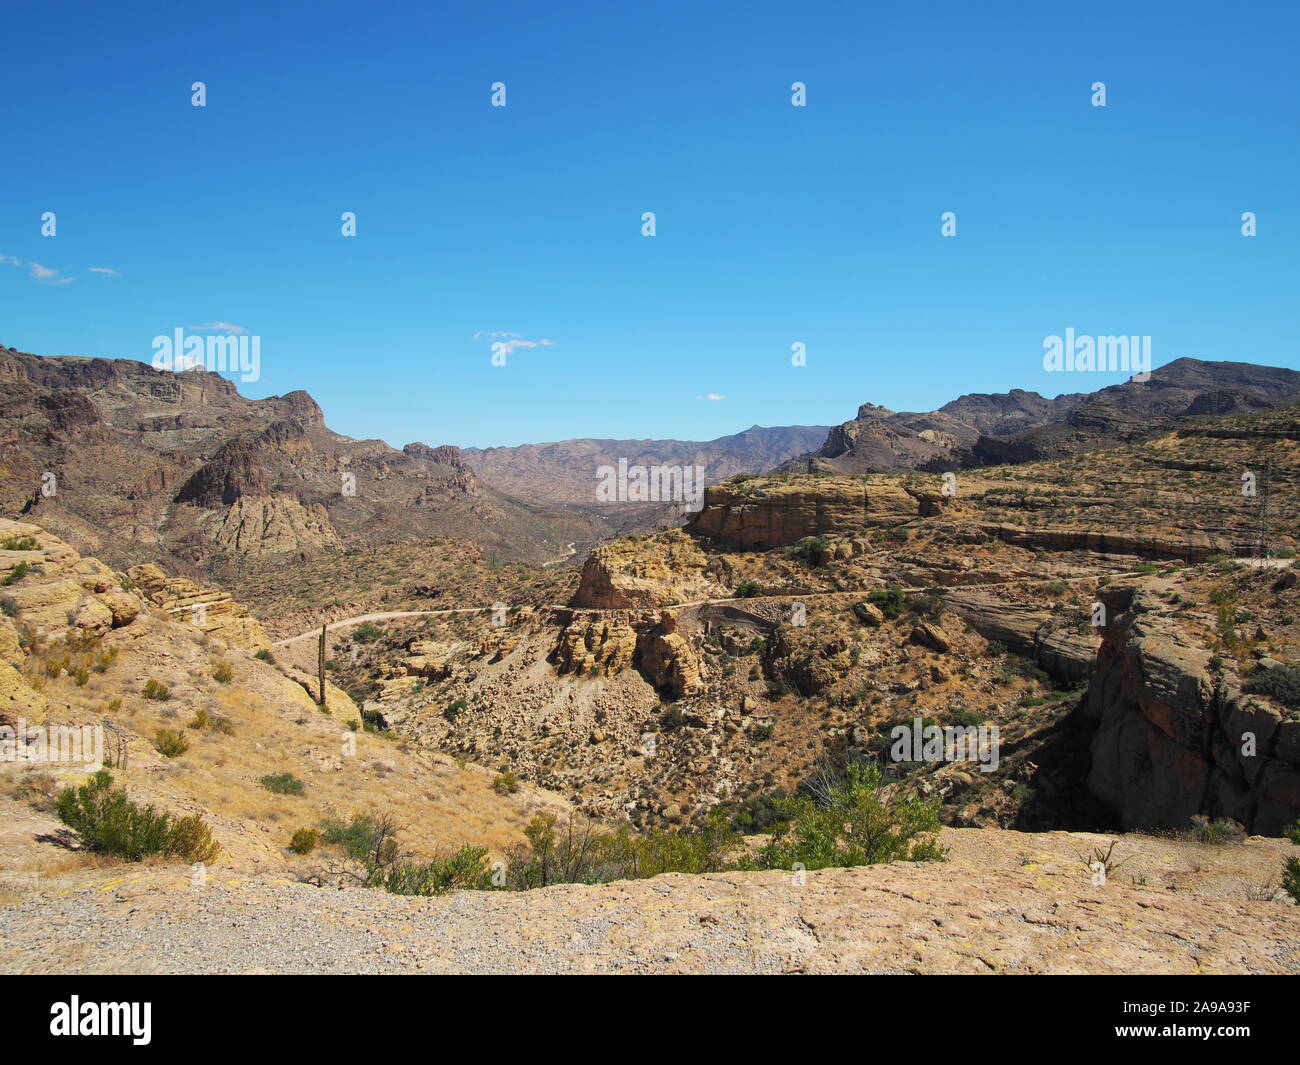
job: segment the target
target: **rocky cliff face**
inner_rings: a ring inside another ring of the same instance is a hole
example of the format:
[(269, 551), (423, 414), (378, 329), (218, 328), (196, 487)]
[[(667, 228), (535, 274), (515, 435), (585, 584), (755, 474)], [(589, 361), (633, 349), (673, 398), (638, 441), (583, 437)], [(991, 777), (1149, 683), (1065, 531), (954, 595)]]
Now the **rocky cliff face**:
[(704, 508), (687, 527), (690, 532), (703, 534), (737, 548), (762, 550), (789, 545), (807, 536), (852, 535), (867, 528), (896, 526), (939, 511), (944, 499), (938, 486), (910, 491), (896, 482), (869, 483), (857, 478), (823, 476), (793, 477), (783, 480), (734, 481), (710, 487), (706, 492)]
[(1149, 593), (1123, 586), (1101, 591), (1108, 615), (1095, 673), (1083, 709), (1097, 723), (1088, 788), (1115, 811), (1126, 828), (1185, 828), (1193, 815), (1234, 818), (1253, 833), (1275, 835), (1300, 816), (1300, 721), (1242, 692), (1240, 676), (1230, 667), (1216, 669), (1213, 652), (1190, 642), (1186, 628), (1160, 608)]

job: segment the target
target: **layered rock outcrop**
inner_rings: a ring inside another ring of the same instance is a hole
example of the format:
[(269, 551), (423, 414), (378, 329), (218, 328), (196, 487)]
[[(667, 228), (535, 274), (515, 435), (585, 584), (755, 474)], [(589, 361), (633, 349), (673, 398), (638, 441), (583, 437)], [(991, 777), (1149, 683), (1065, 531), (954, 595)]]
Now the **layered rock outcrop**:
[(190, 624), (234, 646), (254, 650), (268, 649), (272, 644), (259, 621), (227, 592), (212, 588), (204, 589), (185, 578), (168, 576), (154, 564), (131, 567), (127, 575), (151, 602), (184, 623)]
[(739, 481), (713, 486), (706, 490), (704, 507), (688, 527), (689, 531), (710, 536), (736, 548), (761, 550), (789, 545), (807, 536), (850, 535), (869, 528), (897, 526), (937, 512), (945, 502), (939, 489), (909, 490), (897, 483), (873, 483), (850, 477), (821, 476)]
[(1114, 810), (1125, 828), (1186, 828), (1192, 815), (1239, 820), (1251, 833), (1275, 835), (1300, 817), (1300, 720), (1241, 692), (1240, 679), (1230, 668), (1217, 669), (1211, 652), (1190, 642), (1176, 618), (1160, 612), (1141, 590), (1120, 585), (1100, 593), (1108, 612), (1096, 674), (1085, 697), (1084, 712), (1098, 723), (1091, 747), (1092, 767), (1087, 779), (1089, 790)]

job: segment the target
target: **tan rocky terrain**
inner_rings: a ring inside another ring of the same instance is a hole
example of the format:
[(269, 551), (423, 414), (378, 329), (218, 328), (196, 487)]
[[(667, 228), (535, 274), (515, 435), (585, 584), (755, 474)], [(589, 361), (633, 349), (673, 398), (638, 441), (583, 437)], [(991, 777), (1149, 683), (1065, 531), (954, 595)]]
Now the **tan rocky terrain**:
[[(917, 474), (744, 478), (711, 488), (703, 512), (683, 530), (621, 539), (596, 549), (585, 562), (569, 607), (513, 606), (495, 626), (487, 613), (397, 620), (352, 663), (349, 640), (339, 637), (340, 681), (394, 729), (561, 792), (594, 816), (651, 824), (697, 823), (713, 806), (728, 808), (790, 790), (822, 759), (859, 751), (882, 755), (891, 728), (917, 717), (944, 725), (997, 725), (1006, 754), (994, 773), (955, 765), (910, 767), (904, 774), (941, 796), (950, 822), (979, 825), (1186, 828), (1190, 816), (1230, 817), (1270, 835), (1300, 816), (1296, 711), (1245, 689), (1269, 668), (1294, 668), (1300, 636), (1289, 556), (1264, 566), (1244, 565), (1265, 539), (1268, 552), (1292, 555), (1296, 547), (1297, 423), (1293, 409), (1243, 420), (1221, 420), (1135, 445), (1048, 462), (961, 472), (952, 482)], [(1253, 470), (1267, 490), (1243, 497), (1241, 474)], [(1252, 755), (1230, 756), (1248, 731), (1259, 741)], [(357, 691), (358, 677), (382, 677)]]
[(623, 973), (1300, 974), (1300, 907), (1263, 898), (1287, 845), (1265, 839), (1215, 846), (1125, 835), (1114, 853), (1122, 863), (1104, 886), (1093, 885), (1085, 860), (1111, 839), (1084, 833), (949, 829), (942, 834), (952, 856), (945, 864), (907, 863), (808, 872), (799, 886), (788, 872), (677, 874), (591, 886), (565, 884), (527, 892), (463, 892), (444, 898), (405, 898), (363, 889), (326, 891), (267, 875), (248, 877), (217, 869), (200, 889), (179, 869), (153, 868), (61, 874), (48, 888), (0, 908), (0, 971), (11, 973)]
[[(683, 528), (620, 537), (553, 567), (497, 563), (467, 539), (420, 536), (394, 544), (331, 543), (297, 565), (242, 567), (238, 591), (121, 549), (115, 569), (30, 520), (0, 522), (0, 725), (108, 724), (110, 770), (134, 801), (204, 819), (221, 851), (196, 882), (190, 865), (156, 857), (128, 864), (85, 849), (54, 815), (58, 791), (85, 778), (84, 764), (0, 765), (0, 966), (9, 971), (180, 971), (1295, 972), (1296, 911), (1276, 882), (1291, 845), (1274, 837), (1300, 817), (1300, 708), (1297, 704), (1300, 417), (1293, 407), (1241, 417), (1202, 418), (1140, 442), (1015, 465), (935, 472), (744, 475), (709, 488), (703, 510)], [(392, 818), (412, 856), (425, 862), (469, 844), (508, 864), (545, 814), (567, 825), (626, 825), (650, 840), (692, 840), (719, 811), (755, 848), (784, 825), (782, 800), (812, 790), (846, 760), (882, 766), (884, 795), (936, 802), (949, 860), (811, 871), (801, 887), (783, 870), (658, 875), (650, 879), (416, 899), (352, 888), (341, 843), (296, 855), (289, 837), (363, 814)], [(912, 724), (998, 732), (993, 762), (893, 755), (895, 729)], [(312, 507), (275, 516), (244, 494), (209, 511), (240, 545), (279, 527), (324, 529)], [(262, 452), (232, 450), (182, 495), (223, 497), (227, 475), (257, 481)], [(328, 619), (325, 707), (318, 706), (316, 627)], [(1115, 840), (1108, 883), (1095, 884), (1089, 867)], [(288, 776), (301, 790), (273, 791), (264, 781)]]
[[(200, 813), (222, 850), (215, 865), (228, 870), (289, 869), (295, 859), (287, 848), (292, 831), (360, 810), (389, 812), (401, 823), (410, 845), (430, 854), (471, 841), (501, 851), (518, 841), (521, 828), (540, 809), (568, 813), (564, 801), (526, 786), (509, 795), (495, 791), (489, 772), (360, 728), (360, 713), (345, 692), (329, 684), (325, 710), (316, 704), (311, 676), (270, 659), (265, 632), (225, 593), (198, 590), (185, 579), (167, 578), (152, 564), (117, 574), (95, 559), (85, 558), (38, 526), (0, 519), (0, 592), (0, 724), (10, 727), (110, 725), (103, 758), (134, 800), (179, 814)], [(43, 818), (42, 831), (25, 834), (0, 856), (6, 874), (38, 875), (94, 858), (58, 845), (58, 823), (51, 815), (53, 799), (61, 787), (84, 778), (89, 757), (72, 762), (43, 760), (31, 742), (19, 738), (0, 767), (5, 822), (32, 806)], [(304, 782), (302, 795), (276, 795), (260, 784), (261, 778), (286, 773)], [(183, 737), (186, 750), (164, 756), (157, 741), (161, 729)], [(42, 833), (56, 842), (32, 843)]]

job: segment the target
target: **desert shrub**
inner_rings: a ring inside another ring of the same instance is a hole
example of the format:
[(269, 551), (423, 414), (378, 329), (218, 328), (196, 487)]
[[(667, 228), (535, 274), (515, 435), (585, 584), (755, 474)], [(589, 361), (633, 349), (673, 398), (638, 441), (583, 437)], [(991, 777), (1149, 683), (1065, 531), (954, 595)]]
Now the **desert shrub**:
[(769, 724), (761, 724), (752, 726), (748, 731), (752, 741), (761, 742), (768, 740), (772, 737), (774, 730), (774, 726)]
[(728, 867), (728, 856), (740, 847), (741, 837), (728, 824), (724, 812), (714, 809), (702, 830), (675, 832), (661, 830), (635, 837), (626, 823), (613, 832), (571, 816), (562, 827), (554, 814), (538, 814), (525, 829), (526, 843), (512, 851), (507, 862), (506, 886), (522, 891), (559, 883), (600, 883), (620, 879), (640, 879), (668, 872), (702, 873), (720, 871)]
[(737, 585), (733, 593), (733, 598), (747, 598), (760, 597), (764, 595), (763, 587), (755, 580), (742, 580)]
[(286, 773), (267, 775), (260, 778), (259, 783), (267, 790), (275, 794), (288, 795), (303, 795), (305, 788), (305, 784), (291, 773)]
[[(1286, 858), (1281, 886), (1296, 902), (1300, 904), (1300, 858), (1293, 856)], [(1300, 847), (1300, 820), (1284, 829), (1284, 835), (1294, 844)]]
[(789, 813), (783, 803), (787, 796), (780, 792), (770, 792), (762, 795), (753, 796), (743, 802), (731, 820), (732, 829), (745, 835), (767, 832), (772, 826), (789, 821)]
[(22, 579), (31, 569), (30, 564), (24, 560), (15, 565), (12, 569), (0, 583), (0, 585), (7, 586), (13, 585)]
[(194, 719), (189, 723), (188, 727), (194, 730), (201, 730), (205, 729), (209, 726), (210, 722), (208, 711), (204, 708), (200, 708), (195, 711)]
[(33, 537), (13, 534), (0, 540), (0, 549), (16, 551), (27, 551), (40, 549), (38, 543)]
[(314, 850), (318, 841), (318, 834), (316, 830), (311, 828), (300, 828), (293, 833), (289, 846), (290, 850), (299, 855), (306, 855)]
[(19, 607), (16, 601), (10, 595), (0, 596), (0, 609), (6, 617), (15, 617), (19, 612)]
[(159, 728), (155, 734), (154, 739), (154, 748), (165, 757), (170, 758), (178, 757), (186, 752), (189, 748), (189, 740), (181, 733), (172, 729)]
[(494, 778), (492, 784), (493, 789), (500, 794), (514, 794), (519, 790), (520, 784), (519, 779), (513, 771), (505, 770)]
[(1259, 694), (1271, 697), (1291, 710), (1300, 710), (1300, 669), (1289, 666), (1275, 666), (1271, 668), (1256, 670), (1243, 685), (1245, 691), (1252, 694)]
[(450, 722), (454, 722), (461, 711), (465, 710), (468, 706), (468, 702), (463, 698), (458, 698), (448, 705), (443, 711), (444, 718)]
[(275, 659), (271, 651), (267, 648), (263, 648), (254, 653), (254, 658), (269, 664), (275, 664)]
[(324, 843), (339, 847), (350, 858), (357, 861), (380, 860), (390, 848), (395, 855), (395, 828), (367, 814), (354, 814), (347, 823), (334, 819), (327, 819), (322, 825), (320, 838)]
[(230, 683), (233, 679), (234, 674), (232, 665), (227, 661), (223, 660), (217, 664), (213, 671), (213, 678), (219, 683), (224, 685)]
[(442, 895), (454, 890), (490, 890), (493, 885), (485, 847), (465, 846), (450, 856), (435, 858), (427, 862), (403, 860), (395, 862), (376, 878), (375, 885), (398, 895), (427, 896)]
[(373, 642), (383, 635), (383, 629), (373, 622), (368, 621), (359, 624), (353, 632), (353, 639), (359, 643), (368, 643)]
[(687, 724), (689, 719), (685, 713), (675, 706), (670, 706), (660, 717), (660, 726), (666, 730), (671, 731), (683, 727)]
[(60, 794), (56, 810), (61, 821), (78, 834), (88, 849), (113, 855), (129, 861), (139, 861), (149, 855), (158, 854), (193, 862), (208, 862), (214, 859), (219, 851), (207, 825), (197, 816), (185, 817), (173, 821), (167, 813), (158, 811), (151, 805), (141, 807), (130, 800), (124, 790), (112, 788), (112, 777), (108, 770), (100, 770), (78, 788), (68, 787)]
[(817, 566), (829, 549), (830, 543), (826, 536), (808, 536), (802, 538), (786, 550), (787, 557)]
[(170, 699), (171, 695), (170, 688), (155, 679), (150, 679), (147, 682), (143, 691), (145, 698), (155, 701), (166, 701)]
[(905, 596), (900, 588), (892, 585), (884, 589), (873, 590), (868, 596), (868, 601), (877, 607), (887, 619), (897, 619), (903, 612), (906, 605)]
[(899, 860), (916, 861), (945, 860), (946, 850), (937, 840), (940, 823), (936, 801), (904, 797), (885, 791), (879, 767), (873, 763), (848, 764), (841, 779), (826, 781), (816, 796), (800, 795), (785, 804), (791, 821), (777, 829), (775, 838), (759, 854), (760, 867), (790, 869), (798, 862), (806, 869), (874, 864)]

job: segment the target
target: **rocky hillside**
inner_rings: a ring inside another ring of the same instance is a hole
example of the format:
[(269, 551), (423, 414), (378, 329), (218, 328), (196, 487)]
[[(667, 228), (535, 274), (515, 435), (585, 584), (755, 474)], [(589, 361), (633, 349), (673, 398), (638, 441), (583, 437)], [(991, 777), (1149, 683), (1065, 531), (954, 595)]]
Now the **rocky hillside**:
[(784, 464), (782, 471), (858, 473), (910, 469), (935, 471), (1055, 458), (1155, 437), (1207, 416), (1249, 415), (1300, 400), (1300, 372), (1245, 363), (1205, 361), (1182, 357), (1154, 370), (1146, 382), (1131, 381), (1089, 393), (1064, 394), (1050, 400), (1029, 391), (965, 395), (930, 413), (901, 413), (868, 403), (861, 406), (855, 419), (832, 429), (820, 449)]
[[(539, 809), (567, 814), (564, 801), (528, 787), (504, 794), (492, 788), (493, 774), (361, 728), (361, 713), (344, 691), (328, 684), (325, 709), (317, 705), (311, 676), (271, 657), (265, 632), (243, 607), (224, 592), (165, 575), (151, 563), (121, 573), (80, 554), (39, 526), (0, 519), (0, 722), (12, 730), (52, 726), (106, 726), (105, 759), (132, 799), (179, 815), (198, 814), (210, 825), (221, 852), (214, 866), (229, 871), (273, 870), (284, 876), (305, 863), (287, 849), (293, 831), (332, 817), (346, 820), (356, 810), (390, 813), (405, 829), (406, 842), (425, 855), (471, 842), (501, 851), (519, 841), (522, 827)], [(92, 868), (103, 859), (73, 848), (52, 810), (59, 788), (85, 779), (85, 764), (43, 760), (38, 730), (7, 741), (8, 757), (0, 761), (0, 823), (10, 827), (0, 842), (0, 889)], [(261, 781), (285, 773), (302, 782), (300, 794), (273, 794)], [(181, 739), (171, 748), (159, 740), (164, 732)]]
[[(590, 553), (568, 607), (531, 604), (492, 623), (486, 614), (396, 621), (339, 675), (346, 687), (378, 672), (388, 679), (360, 696), (397, 730), (558, 791), (593, 815), (647, 825), (697, 823), (716, 805), (733, 811), (795, 789), (822, 760), (856, 752), (883, 758), (892, 728), (916, 718), (948, 725), (999, 727), (1004, 757), (990, 773), (958, 765), (895, 767), (900, 778), (941, 797), (951, 824), (1186, 831), (1193, 815), (1233, 818), (1252, 831), (1275, 833), (1300, 815), (1300, 766), (1294, 745), (1300, 710), (1284, 693), (1300, 658), (1300, 614), (1290, 566), (1300, 542), (1300, 423), (1293, 408), (1242, 418), (1213, 419), (1149, 441), (1063, 459), (964, 472), (953, 481), (918, 473), (737, 479), (709, 489), (704, 510), (685, 529), (619, 539)], [(1255, 476), (1256, 494), (1243, 495), (1243, 472)], [(1246, 731), (1256, 735), (1255, 753), (1241, 754)]]
[(319, 407), (304, 391), (260, 400), (244, 399), (231, 381), (200, 369), (174, 374), (131, 360), (43, 358), (0, 347), (0, 512), (39, 523), (81, 549), (118, 566), (148, 561), (195, 578), (203, 576), (235, 587), (249, 574), (272, 571), (292, 585), (293, 573), (341, 551), (449, 537), (475, 541), (494, 557), (541, 562), (563, 555), (566, 543), (597, 538), (608, 528), (601, 519), (541, 503), (533, 491), (521, 502), (480, 483), (455, 447), (409, 443), (400, 452), (379, 441), (356, 441), (329, 431)]

